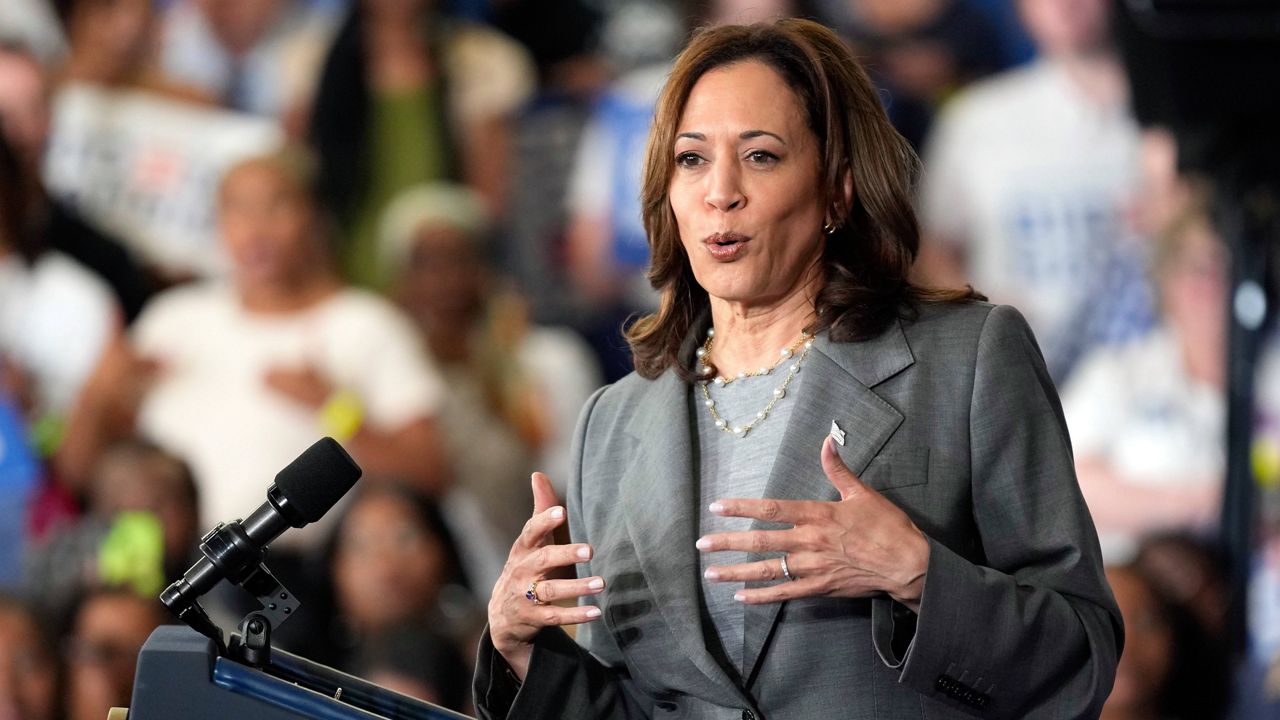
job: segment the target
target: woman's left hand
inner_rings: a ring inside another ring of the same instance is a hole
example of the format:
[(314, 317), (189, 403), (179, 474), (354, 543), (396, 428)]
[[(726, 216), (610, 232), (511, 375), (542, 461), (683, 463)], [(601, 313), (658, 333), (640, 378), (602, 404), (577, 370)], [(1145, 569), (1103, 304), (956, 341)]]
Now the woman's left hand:
[[(748, 604), (774, 603), (794, 598), (821, 596), (860, 598), (883, 592), (918, 613), (930, 554), (928, 540), (903, 511), (879, 493), (863, 484), (837, 455), (832, 438), (826, 438), (820, 452), (824, 472), (842, 496), (839, 502), (758, 499), (725, 499), (711, 504), (715, 514), (794, 525), (789, 529), (734, 532), (705, 535), (696, 544), (703, 553), (732, 550), (756, 554), (783, 553), (793, 581), (739, 591), (734, 598)], [(758, 582), (784, 579), (780, 557), (767, 560), (707, 568), (706, 578), (716, 582)]]

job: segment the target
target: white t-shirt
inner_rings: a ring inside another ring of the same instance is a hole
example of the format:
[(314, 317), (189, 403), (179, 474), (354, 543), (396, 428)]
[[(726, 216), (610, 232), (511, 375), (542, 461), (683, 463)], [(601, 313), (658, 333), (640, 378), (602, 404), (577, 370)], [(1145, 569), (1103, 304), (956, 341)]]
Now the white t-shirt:
[[(1082, 363), (1061, 397), (1075, 456), (1104, 459), (1127, 482), (1154, 487), (1180, 483), (1221, 482), (1225, 472), (1225, 398), (1223, 392), (1186, 374), (1178, 344), (1170, 329), (1162, 327), (1125, 346), (1095, 349)], [(1110, 528), (1098, 527), (1105, 555), (1118, 560), (1135, 549), (1137, 538)]]
[(45, 251), (30, 265), (14, 253), (0, 258), (0, 352), (16, 362), (33, 380), (36, 400), (41, 409), (60, 414), (68, 412), (86, 379), (96, 366), (103, 348), (120, 320), (113, 295), (104, 282), (67, 256), (55, 251)]
[(1127, 339), (1151, 326), (1150, 297), (1142, 270), (1144, 262), (1129, 217), (1138, 169), (1139, 129), (1122, 107), (1104, 107), (1084, 97), (1060, 66), (1042, 60), (974, 85), (946, 106), (927, 143), (921, 190), (921, 218), (928, 235), (959, 244), (967, 257), (969, 281), (995, 301), (1017, 305), (1033, 327), (1054, 378), (1062, 381), (1083, 352), (1093, 343)]
[[(207, 528), (220, 521), (244, 517), (264, 501), (266, 488), (280, 470), (324, 434), (316, 411), (268, 388), (263, 377), (270, 368), (312, 366), (334, 386), (354, 392), (364, 404), (366, 424), (389, 431), (435, 413), (443, 391), (438, 373), (410, 321), (380, 296), (347, 288), (301, 313), (273, 316), (245, 312), (233, 287), (210, 284), (168, 291), (148, 306), (133, 328), (136, 351), (161, 363), (160, 377), (144, 401), (138, 419), (140, 432), (189, 461), (201, 492), (201, 523)], [(281, 536), (285, 545), (313, 545), (323, 538), (323, 522)]]

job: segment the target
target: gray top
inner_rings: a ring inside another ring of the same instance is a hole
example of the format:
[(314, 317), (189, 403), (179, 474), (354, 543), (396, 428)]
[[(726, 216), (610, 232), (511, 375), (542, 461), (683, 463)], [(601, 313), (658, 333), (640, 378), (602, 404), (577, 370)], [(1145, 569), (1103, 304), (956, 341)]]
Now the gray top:
[[(751, 519), (722, 517), (710, 513), (708, 505), (719, 498), (762, 498), (795, 401), (794, 395), (805, 372), (798, 372), (784, 395), (765, 419), (759, 422), (743, 437), (729, 433), (717, 427), (708, 409), (700, 385), (692, 386), (693, 409), (698, 430), (698, 479), (700, 491), (699, 536), (711, 533), (751, 530)], [(766, 376), (741, 378), (723, 386), (712, 383), (707, 386), (719, 414), (730, 426), (746, 424), (771, 401), (774, 390), (785, 381), (790, 363), (785, 363)], [(705, 605), (727, 659), (740, 673), (744, 664), (744, 606), (732, 596), (745, 585), (740, 582), (711, 582), (701, 579)], [(699, 578), (709, 565), (724, 565), (748, 562), (755, 559), (745, 552), (700, 553)]]

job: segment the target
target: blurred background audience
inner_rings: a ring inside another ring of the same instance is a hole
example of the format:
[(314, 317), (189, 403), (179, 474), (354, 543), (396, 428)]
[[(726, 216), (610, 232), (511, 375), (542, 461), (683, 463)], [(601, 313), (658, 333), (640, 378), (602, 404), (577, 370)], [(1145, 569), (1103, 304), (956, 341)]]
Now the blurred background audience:
[(960, 91), (944, 108), (926, 144), (920, 206), (925, 235), (917, 270), (924, 280), (943, 285), (971, 282), (995, 301), (1017, 305), (1032, 326), (1055, 382), (1063, 384), (1087, 348), (1133, 338), (1150, 327), (1150, 293), (1142, 273), (1144, 248), (1131, 223), (1138, 184), (1139, 130), (1128, 112), (1126, 78), (1107, 29), (1109, 0), (1016, 0), (1040, 53), (1036, 60)]
[[(1216, 536), (1225, 476), (1227, 292), (1232, 240), (1216, 231), (1221, 196), (1182, 167), (1172, 131), (1137, 126), (1109, 22), (1112, 0), (0, 0), (0, 648), (0, 718), (102, 718), (110, 705), (126, 705), (140, 643), (167, 617), (155, 596), (194, 559), (201, 534), (258, 506), (273, 475), (320, 435), (337, 437), (366, 470), (359, 488), (322, 523), (281, 538), (271, 566), (305, 602), (276, 644), (407, 693), (465, 711), (475, 641), (491, 585), (530, 509), (529, 473), (541, 469), (563, 490), (578, 410), (594, 390), (631, 370), (620, 327), (653, 304), (639, 204), (639, 168), (656, 95), (687, 33), (702, 25), (802, 14), (836, 28), (866, 61), (893, 123), (924, 155), (918, 203), (923, 235), (917, 278), (935, 286), (971, 285), (1028, 316), (1062, 397), (1084, 495), (1095, 517), (1129, 635), (1107, 718), (1267, 718), (1280, 702), (1280, 571), (1259, 574), (1249, 612), (1256, 631), (1243, 668), (1228, 654), (1233, 596)], [(1280, 351), (1264, 363), (1253, 464), (1262, 487), (1280, 487)], [(227, 588), (209, 598), (210, 612), (229, 630), (253, 603)], [(1280, 569), (1280, 541), (1269, 539), (1257, 564)]]

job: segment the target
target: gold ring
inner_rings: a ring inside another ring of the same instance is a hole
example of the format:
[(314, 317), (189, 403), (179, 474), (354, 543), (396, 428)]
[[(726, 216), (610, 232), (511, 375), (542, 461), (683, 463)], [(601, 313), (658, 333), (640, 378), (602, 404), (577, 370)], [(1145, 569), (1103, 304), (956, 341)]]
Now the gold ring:
[(525, 593), (526, 599), (532, 601), (534, 605), (546, 605), (547, 603), (539, 598), (537, 592), (537, 586), (540, 580), (536, 579), (531, 581)]

